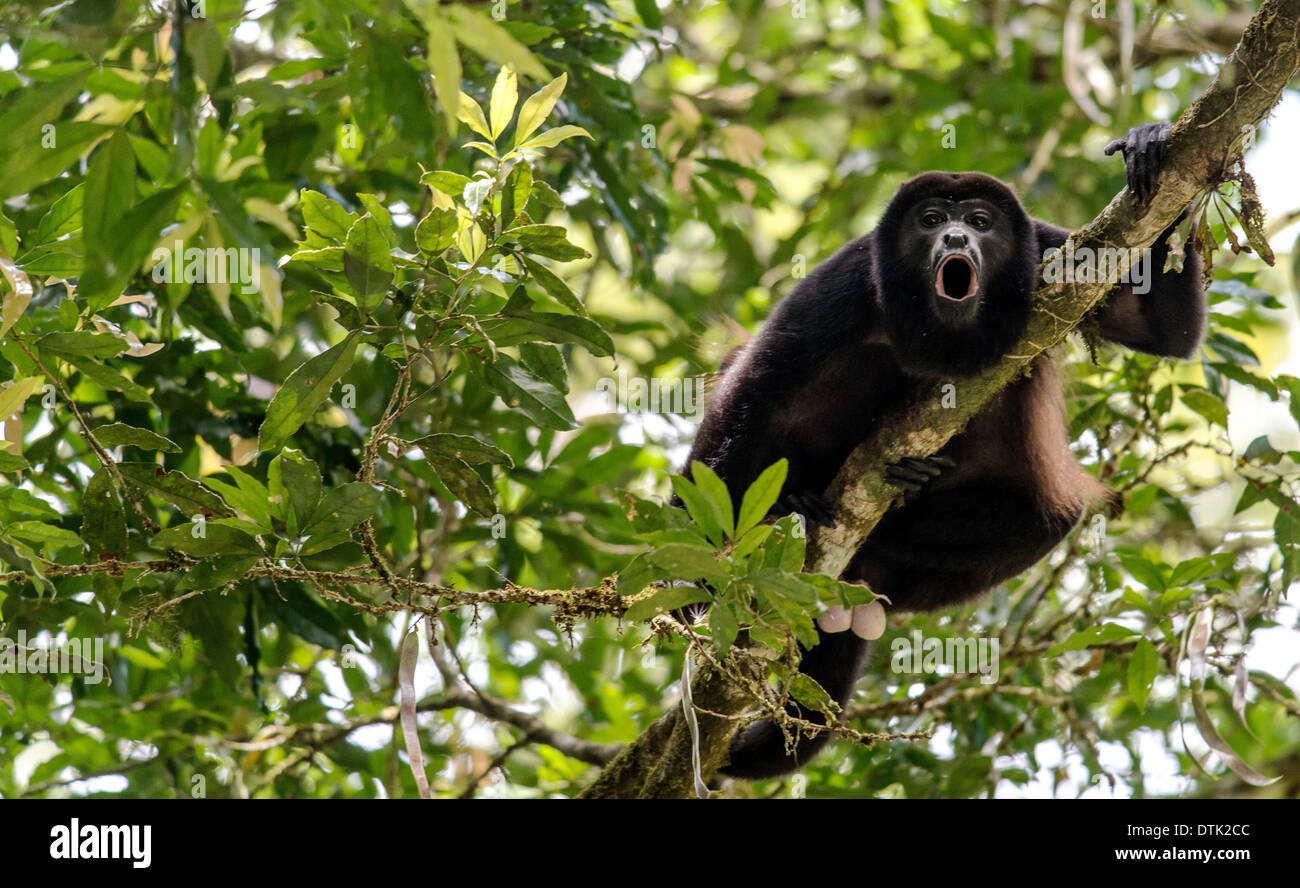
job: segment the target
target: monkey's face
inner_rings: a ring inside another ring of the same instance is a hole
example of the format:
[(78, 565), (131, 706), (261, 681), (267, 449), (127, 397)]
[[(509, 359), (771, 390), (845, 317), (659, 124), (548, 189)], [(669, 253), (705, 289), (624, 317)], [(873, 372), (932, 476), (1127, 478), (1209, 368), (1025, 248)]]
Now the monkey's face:
[(918, 202), (907, 216), (905, 235), (901, 240), (906, 262), (916, 277), (927, 282), (925, 296), (936, 319), (945, 324), (959, 327), (973, 323), (984, 305), (989, 303), (988, 284), (1013, 253), (1014, 241), (1009, 222), (996, 206), (985, 200), (974, 198), (958, 201), (935, 197)]

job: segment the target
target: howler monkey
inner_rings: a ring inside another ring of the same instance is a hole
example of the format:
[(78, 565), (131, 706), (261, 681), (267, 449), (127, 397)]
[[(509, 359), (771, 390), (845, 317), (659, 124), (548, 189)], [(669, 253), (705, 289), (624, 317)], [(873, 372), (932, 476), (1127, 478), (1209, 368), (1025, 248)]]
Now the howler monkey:
[[(784, 456), (789, 472), (776, 513), (798, 512), (814, 523), (831, 520), (822, 493), (855, 446), (875, 433), (881, 420), (925, 385), (975, 374), (999, 361), (1025, 330), (1044, 252), (1063, 245), (1070, 230), (1029, 217), (1007, 185), (983, 173), (929, 172), (901, 185), (874, 231), (847, 244), (817, 268), (777, 307), (761, 331), (727, 361), (689, 458), (710, 465), (726, 483), (735, 502), (763, 469)], [(1032, 374), (1012, 382), (937, 454), (891, 465), (886, 478), (904, 491), (904, 502), (879, 521), (843, 577), (865, 582), (900, 610), (929, 610), (958, 604), (1027, 569), (1054, 547), (1107, 490), (1076, 461), (1069, 449), (1061, 387), (1054, 361), (1045, 355), (1033, 365)], [(1202, 338), (1205, 311), (1199, 259), (1188, 240), (1182, 271), (1163, 273), (1170, 228), (1150, 249), (1147, 287), (1120, 282), (1097, 315), (1100, 336), (1149, 353), (1190, 358)], [(772, 721), (752, 724), (735, 738), (724, 774), (753, 780), (783, 774), (807, 762), (829, 737), (801, 738), (792, 755)], [(801, 667), (843, 705), (865, 665), (867, 645), (841, 617), (832, 623), (823, 618), (819, 644), (804, 654)], [(1141, 201), (1149, 198), (1167, 142), (1169, 125), (1145, 123), (1107, 147), (1106, 154), (1122, 149), (1129, 187)], [(820, 724), (821, 715), (792, 705), (792, 711)]]

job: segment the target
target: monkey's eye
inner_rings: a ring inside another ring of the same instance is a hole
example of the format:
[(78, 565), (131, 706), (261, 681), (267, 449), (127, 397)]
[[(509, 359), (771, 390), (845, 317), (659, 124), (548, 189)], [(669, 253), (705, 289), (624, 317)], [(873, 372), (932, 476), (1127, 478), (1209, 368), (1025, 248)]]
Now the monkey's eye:
[(922, 224), (927, 227), (935, 227), (943, 223), (945, 220), (943, 215), (936, 211), (931, 210), (924, 213), (921, 219)]
[(991, 225), (991, 219), (986, 213), (975, 213), (970, 217), (969, 221), (972, 226), (978, 230), (987, 230)]

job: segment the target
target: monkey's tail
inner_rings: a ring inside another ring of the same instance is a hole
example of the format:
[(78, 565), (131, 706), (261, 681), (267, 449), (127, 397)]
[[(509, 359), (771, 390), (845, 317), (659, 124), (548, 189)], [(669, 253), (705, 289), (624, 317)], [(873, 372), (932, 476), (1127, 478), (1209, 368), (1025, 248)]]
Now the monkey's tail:
[[(733, 739), (730, 750), (730, 762), (720, 773), (732, 777), (750, 780), (766, 779), (787, 774), (808, 763), (830, 739), (829, 733), (823, 732), (812, 739), (798, 735), (793, 752), (786, 752), (784, 735), (778, 726), (769, 719), (750, 725)], [(849, 631), (826, 633), (819, 630), (819, 644), (803, 654), (800, 671), (817, 681), (842, 707), (850, 698), (855, 683), (865, 667), (869, 652), (869, 643)], [(790, 713), (818, 724), (824, 724), (825, 720), (821, 713), (807, 710), (791, 702)]]

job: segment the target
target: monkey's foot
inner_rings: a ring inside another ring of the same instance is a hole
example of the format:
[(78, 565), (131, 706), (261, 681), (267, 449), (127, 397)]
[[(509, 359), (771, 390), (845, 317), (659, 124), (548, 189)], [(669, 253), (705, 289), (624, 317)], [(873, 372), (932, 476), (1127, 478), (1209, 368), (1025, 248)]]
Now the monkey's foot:
[(944, 471), (955, 467), (956, 463), (951, 458), (944, 456), (933, 456), (922, 459), (914, 458), (905, 458), (898, 462), (887, 465), (884, 476), (886, 482), (904, 490), (904, 498), (909, 501), (924, 490), (929, 483)]

